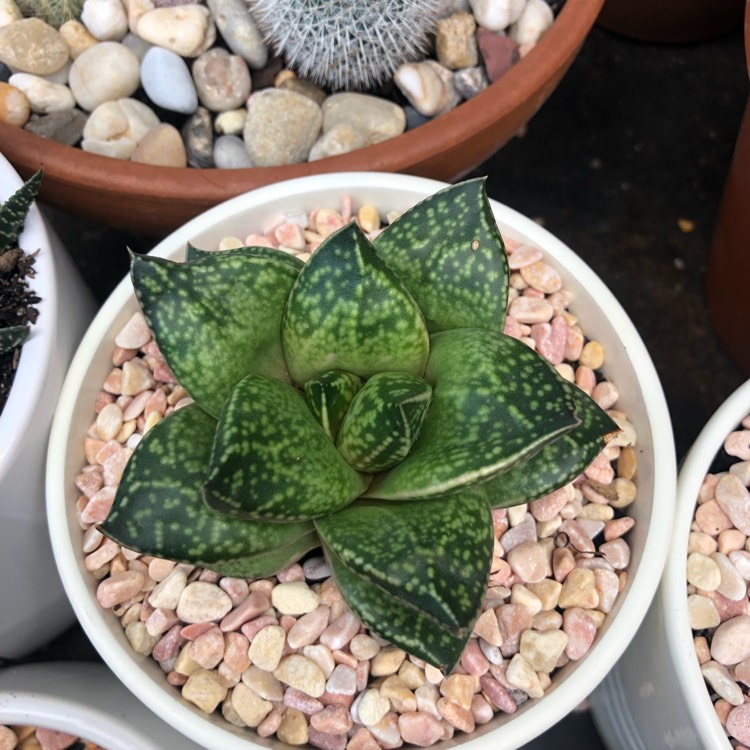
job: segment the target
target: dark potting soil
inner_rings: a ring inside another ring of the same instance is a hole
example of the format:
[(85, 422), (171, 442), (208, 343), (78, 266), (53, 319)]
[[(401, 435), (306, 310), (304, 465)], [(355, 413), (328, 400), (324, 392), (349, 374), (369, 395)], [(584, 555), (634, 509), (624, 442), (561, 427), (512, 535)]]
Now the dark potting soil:
[[(36, 252), (28, 254), (19, 249), (11, 249), (0, 255), (0, 328), (19, 325), (35, 324), (39, 311), (33, 306), (41, 300), (29, 287), (28, 281), (34, 274), (34, 265)], [(17, 347), (9, 352), (0, 355), (0, 414), (4, 407), (14, 379), (18, 364), (21, 348)]]

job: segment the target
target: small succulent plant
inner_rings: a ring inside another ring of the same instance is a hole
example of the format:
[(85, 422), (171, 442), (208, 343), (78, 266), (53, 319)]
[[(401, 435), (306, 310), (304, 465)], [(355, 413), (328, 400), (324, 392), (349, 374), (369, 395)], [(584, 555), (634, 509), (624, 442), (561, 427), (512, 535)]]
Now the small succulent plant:
[[(39, 189), (42, 178), (42, 170), (39, 170), (0, 206), (0, 270), (4, 264), (3, 257), (9, 258), (18, 248), (18, 242), (26, 217)], [(0, 354), (4, 354), (20, 346), (28, 337), (30, 330), (27, 325), (10, 325), (0, 329)], [(15, 265), (15, 257), (12, 264)]]
[(403, 63), (423, 58), (430, 45), (430, 37), (443, 6), (442, 0), (250, 0), (250, 9), (268, 44), (300, 75), (333, 90), (370, 89), (385, 81)]
[(24, 17), (37, 17), (58, 29), (67, 21), (80, 19), (83, 4), (83, 0), (17, 0), (18, 7)]
[(270, 576), (320, 545), (347, 604), (374, 633), (434, 665), (453, 668), (481, 610), (493, 549), (492, 509), (533, 500), (571, 481), (593, 460), (617, 425), (583, 392), (563, 379), (552, 366), (525, 344), (502, 333), (508, 297), (508, 259), (480, 178), (448, 187), (411, 208), (370, 242), (354, 222), (325, 239), (305, 264), (278, 250), (255, 247), (208, 253), (189, 246), (186, 263), (133, 254), (131, 272), (138, 299), (164, 357), (195, 402), (176, 411), (148, 430), (127, 464), (104, 532), (120, 543), (141, 552), (200, 565), (232, 577)]

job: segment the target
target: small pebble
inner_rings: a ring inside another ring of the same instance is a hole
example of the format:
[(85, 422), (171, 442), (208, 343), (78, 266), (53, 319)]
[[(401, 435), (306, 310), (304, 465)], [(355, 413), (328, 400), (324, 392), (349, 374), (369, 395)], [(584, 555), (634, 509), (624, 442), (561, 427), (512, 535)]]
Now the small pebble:
[[(198, 94), (190, 71), (183, 57), (169, 50), (155, 45), (147, 51), (141, 63), (141, 82), (145, 92), (153, 103), (167, 110), (184, 114), (191, 114), (196, 111), (198, 104)], [(196, 60), (194, 67), (198, 64)]]

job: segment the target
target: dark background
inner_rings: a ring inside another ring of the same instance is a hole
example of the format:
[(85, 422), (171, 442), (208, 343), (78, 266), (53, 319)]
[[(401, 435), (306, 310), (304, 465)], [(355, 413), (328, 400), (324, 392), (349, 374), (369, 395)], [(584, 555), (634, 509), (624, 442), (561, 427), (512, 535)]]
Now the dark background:
[[(582, 256), (613, 291), (640, 331), (660, 375), (670, 410), (678, 459), (682, 457), (714, 410), (746, 377), (728, 358), (710, 323), (705, 296), (706, 261), (724, 183), (749, 88), (741, 27), (710, 41), (674, 46), (639, 43), (595, 27), (567, 75), (523, 133), (477, 170), (474, 175), (487, 175), (490, 196), (538, 220)], [(101, 303), (127, 271), (126, 246), (145, 253), (159, 238), (143, 238), (86, 223), (51, 209), (46, 213)], [(584, 705), (524, 749), (533, 750), (546, 748), (596, 750), (603, 747)], [(32, 655), (31, 660), (99, 658), (77, 625), (49, 646)]]

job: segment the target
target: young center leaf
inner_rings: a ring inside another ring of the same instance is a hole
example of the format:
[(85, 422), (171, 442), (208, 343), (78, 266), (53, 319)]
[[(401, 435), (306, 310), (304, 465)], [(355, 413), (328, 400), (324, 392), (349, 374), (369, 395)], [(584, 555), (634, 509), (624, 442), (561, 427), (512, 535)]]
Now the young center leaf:
[(335, 442), (342, 422), (354, 397), (361, 387), (363, 382), (359, 376), (340, 370), (332, 370), (308, 381), (304, 385), (304, 393), (309, 408), (328, 436)]

